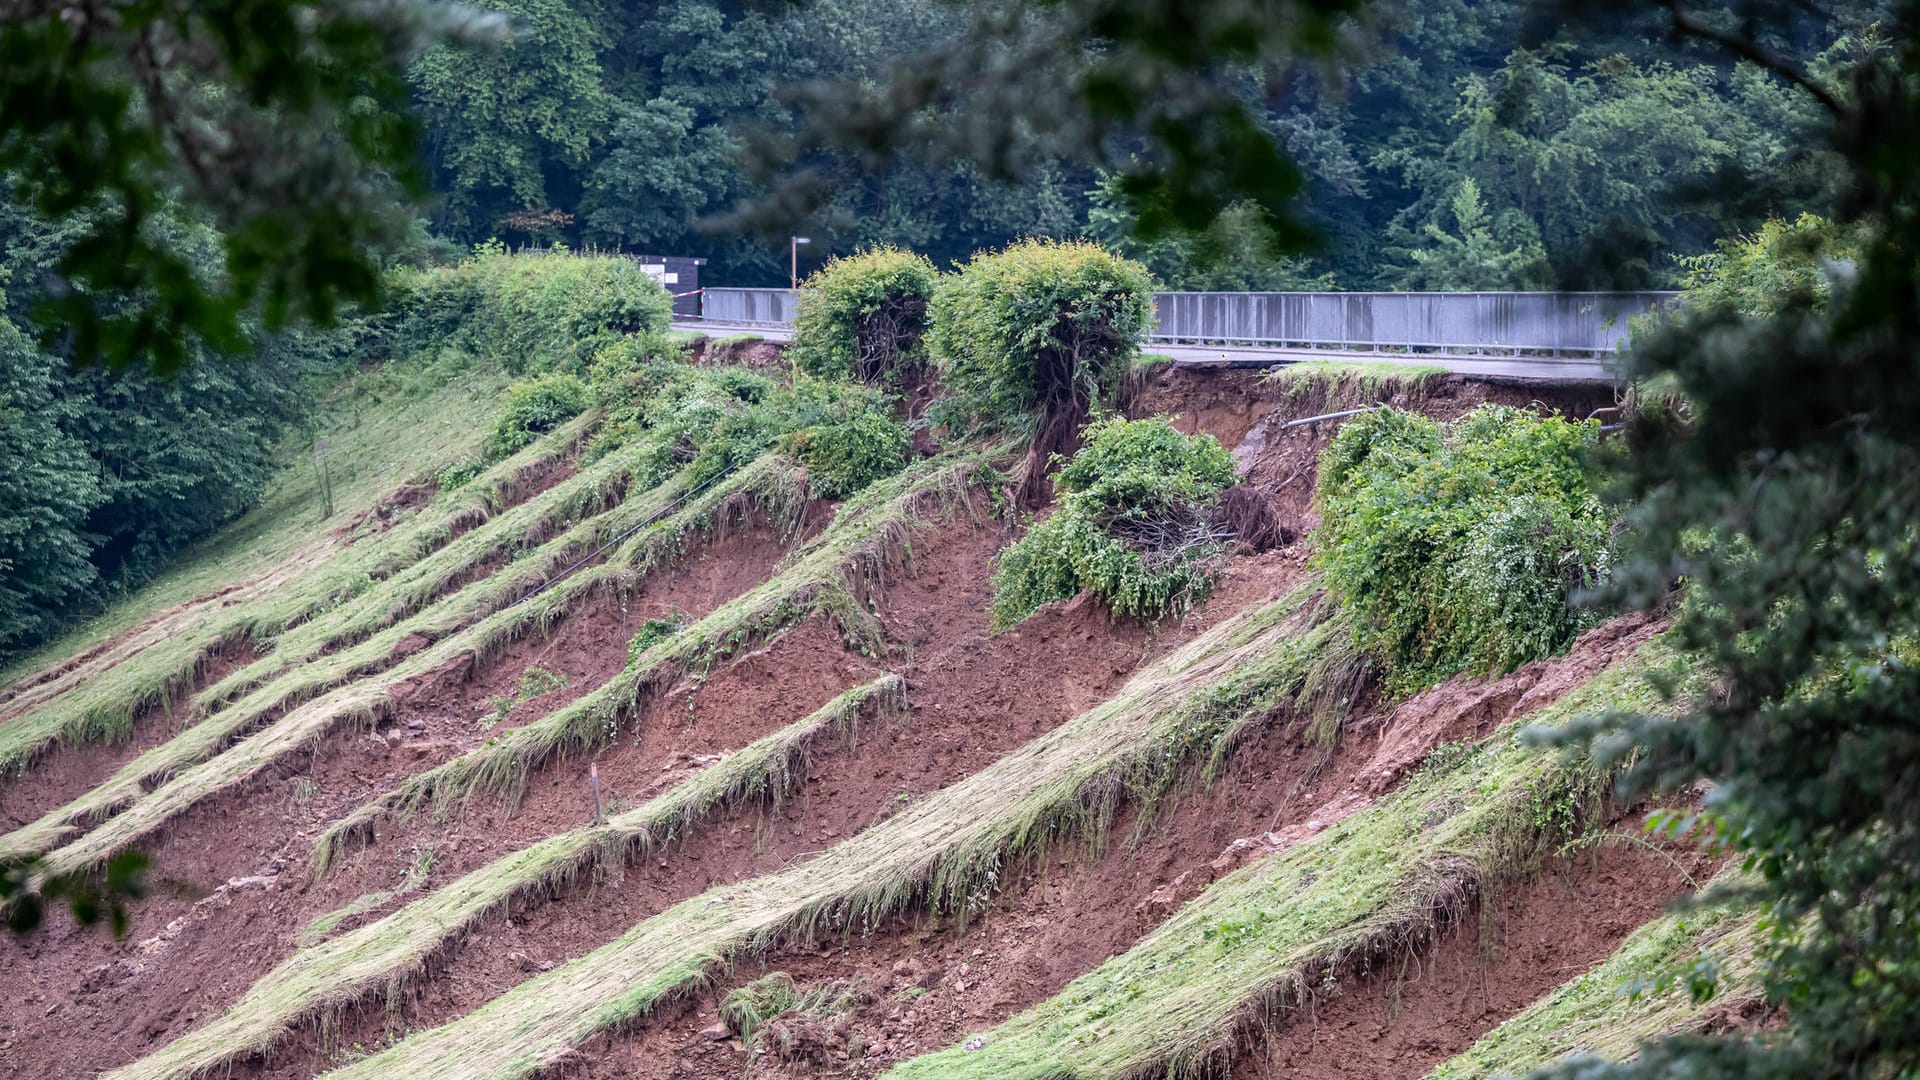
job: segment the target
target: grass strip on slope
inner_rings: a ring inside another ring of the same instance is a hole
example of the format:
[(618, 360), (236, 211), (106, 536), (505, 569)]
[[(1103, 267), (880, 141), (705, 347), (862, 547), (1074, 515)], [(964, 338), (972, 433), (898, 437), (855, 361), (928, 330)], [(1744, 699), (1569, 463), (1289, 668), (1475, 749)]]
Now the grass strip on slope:
[[(1601, 799), (1606, 778), (1598, 768), (1566, 764), (1555, 751), (1531, 745), (1512, 725), (1440, 766), (1425, 768), (1396, 793), (1298, 845), (1223, 878), (1126, 952), (1072, 982), (1056, 997), (1012, 1018), (979, 1039), (904, 1063), (884, 1075), (891, 1080), (993, 1078), (997, 1080), (1225, 1075), (1240, 1031), (1299, 1005), (1318, 988), (1375, 965), (1396, 963), (1442, 923), (1460, 915), (1475, 892), (1528, 871), (1541, 855), (1569, 836)], [(1620, 661), (1541, 715), (1549, 722), (1633, 699), (1646, 708), (1658, 705), (1642, 678), (1644, 660)]]
[[(91, 867), (208, 796), (234, 786), (347, 721), (374, 722), (391, 708), (390, 688), (461, 658), (479, 664), (521, 637), (540, 631), (600, 590), (629, 591), (638, 584), (630, 560), (652, 568), (666, 550), (680, 550), (687, 537), (763, 506), (777, 520), (797, 520), (805, 499), (796, 464), (778, 454), (768, 454), (717, 485), (673, 515), (630, 538), (611, 561), (574, 576), (523, 604), (508, 606), (384, 670), (378, 680), (347, 683), (302, 704), (241, 741), (225, 746), (249, 714), (238, 705), (206, 720), (135, 759), (102, 785), (0, 840), (0, 858), (33, 855), (66, 843), (47, 860), (51, 872)], [(118, 815), (75, 840), (83, 825), (118, 811)], [(145, 795), (151, 781), (171, 778)]]
[(1329, 407), (1346, 402), (1358, 404), (1377, 400), (1391, 393), (1421, 390), (1430, 380), (1448, 374), (1445, 368), (1433, 365), (1376, 362), (1308, 361), (1277, 367), (1265, 376), (1267, 380), (1284, 389), (1290, 400), (1297, 400), (1317, 390), (1324, 390)]
[[(1519, 1076), (1577, 1053), (1618, 1061), (1633, 1057), (1643, 1043), (1665, 1036), (1699, 1029), (1708, 1009), (1735, 1008), (1761, 998), (1754, 952), (1759, 929), (1752, 906), (1727, 900), (1661, 916), (1632, 933), (1612, 956), (1591, 970), (1563, 984), (1481, 1038), (1470, 1049), (1436, 1067), (1427, 1080), (1476, 1080), (1492, 1076)], [(1696, 1000), (1688, 984), (1696, 963), (1713, 972), (1715, 991), (1707, 1000)]]
[[(57, 678), (11, 703), (10, 716), (0, 724), (0, 772), (22, 772), (56, 744), (122, 743), (132, 735), (134, 716), (143, 708), (169, 703), (195, 681), (207, 662), (222, 650), (248, 640), (264, 646), (285, 629), (337, 605), (372, 583), (375, 568), (405, 563), (400, 551), (418, 559), (434, 550), (419, 534), (440, 532), (454, 518), (485, 518), (503, 505), (521, 476), (556, 465), (585, 435), (569, 425), (494, 467), (471, 484), (475, 491), (453, 507), (430, 511), (424, 524), (417, 515), (411, 525), (342, 549), (325, 543), (326, 555), (307, 565), (295, 559), (222, 598), (222, 603), (199, 606), (184, 623), (111, 663), (79, 666), (72, 675), (85, 678)], [(271, 656), (248, 667), (264, 669), (279, 667)], [(226, 693), (244, 677), (237, 674), (224, 681)]]
[(613, 942), (524, 983), (456, 1021), (414, 1035), (382, 1053), (329, 1074), (339, 1080), (426, 1074), (444, 1080), (523, 1077), (551, 1065), (589, 1037), (646, 1013), (666, 998), (699, 983), (714, 966), (762, 951), (782, 941), (870, 931), (882, 918), (916, 904), (963, 918), (996, 888), (1004, 868), (1068, 844), (1100, 846), (1118, 807), (1129, 797), (1153, 801), (1183, 775), (1197, 772), (1217, 739), (1242, 714), (1285, 708), (1318, 690), (1304, 683), (1309, 657), (1286, 647), (1317, 609), (1304, 588), (1263, 608), (1228, 620), (1135, 675), (1118, 694), (985, 768), (811, 859), (771, 875), (710, 890), (644, 921)]
[(364, 805), (324, 833), (314, 848), (315, 872), (323, 874), (354, 847), (381, 816), (392, 812), (409, 813), (431, 803), (441, 815), (478, 794), (496, 794), (515, 805), (531, 771), (553, 756), (590, 749), (607, 741), (651, 693), (667, 686), (688, 670), (700, 670), (772, 639), (818, 610), (834, 622), (851, 647), (877, 657), (884, 646), (876, 617), (862, 605), (858, 595), (911, 556), (911, 531), (934, 511), (973, 510), (970, 493), (991, 455), (966, 454), (923, 462), (844, 503), (827, 529), (794, 552), (774, 576), (644, 651), (607, 682), (552, 713), (419, 775)]
[[(209, 714), (239, 695), (254, 713), (289, 707), (343, 682), (377, 672), (391, 663), (395, 645), (416, 634), (430, 643), (492, 614), (523, 596), (611, 536), (672, 508), (687, 493), (680, 476), (627, 498), (628, 474), (617, 467), (606, 473), (586, 473), (503, 514), (416, 564), (423, 572), (380, 582), (362, 593), (354, 607), (324, 613), (282, 634), (273, 652), (206, 689), (195, 706), (196, 718)], [(523, 550), (530, 552), (482, 580), (455, 585), (490, 560)], [(323, 656), (324, 649), (343, 644), (347, 647)], [(564, 521), (565, 532), (554, 535)]]
[(253, 986), (226, 1014), (144, 1059), (110, 1074), (116, 1080), (155, 1080), (202, 1075), (238, 1057), (267, 1050), (294, 1025), (319, 1016), (324, 1029), (337, 1010), (368, 994), (397, 987), (449, 941), (514, 899), (572, 881), (584, 872), (618, 875), (637, 852), (642, 856), (686, 834), (695, 821), (717, 809), (762, 796), (780, 797), (821, 737), (836, 731), (851, 739), (859, 721), (901, 716), (905, 689), (898, 675), (886, 675), (844, 693), (809, 716), (747, 746), (641, 806), (600, 823), (558, 834), (489, 864), (379, 920), (299, 951)]

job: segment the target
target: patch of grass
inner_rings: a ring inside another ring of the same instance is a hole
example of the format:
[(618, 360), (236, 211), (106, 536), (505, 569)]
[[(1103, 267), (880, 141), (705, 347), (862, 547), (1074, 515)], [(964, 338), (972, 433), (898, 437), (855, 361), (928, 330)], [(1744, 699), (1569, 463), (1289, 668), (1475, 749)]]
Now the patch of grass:
[[(370, 726), (391, 710), (388, 688), (464, 657), (473, 663), (483, 662), (520, 638), (544, 632), (549, 625), (599, 592), (630, 590), (644, 573), (679, 556), (693, 540), (726, 523), (761, 514), (776, 522), (796, 523), (804, 502), (795, 465), (772, 455), (688, 501), (680, 510), (631, 536), (599, 566), (573, 576), (524, 603), (509, 604), (391, 666), (380, 664), (380, 678), (344, 683), (293, 708), (250, 736), (222, 749), (244, 715), (243, 702), (141, 756), (88, 795), (1, 839), (0, 854), (41, 852), (65, 843), (48, 858), (51, 869), (88, 867), (128, 845), (202, 799), (240, 783), (337, 728), (356, 722)], [(486, 591), (514, 587), (515, 578), (497, 574), (478, 587)], [(323, 674), (325, 664), (301, 671), (302, 678), (342, 681)], [(391, 628), (395, 635), (420, 629), (416, 622)], [(85, 823), (118, 812), (88, 833)], [(151, 792), (144, 790), (152, 777), (168, 778)]]
[(1330, 408), (1339, 405), (1355, 406), (1383, 400), (1402, 393), (1419, 392), (1433, 379), (1449, 374), (1444, 367), (1412, 363), (1320, 361), (1306, 361), (1274, 368), (1263, 378), (1285, 390), (1290, 401), (1297, 401), (1320, 392)]
[(690, 671), (700, 672), (768, 641), (818, 611), (837, 626), (850, 649), (876, 657), (885, 649), (877, 619), (858, 598), (911, 558), (911, 532), (937, 513), (972, 512), (970, 496), (986, 459), (976, 454), (930, 460), (878, 484), (845, 503), (827, 530), (793, 553), (776, 575), (637, 655), (621, 673), (558, 710), (426, 772), (366, 804), (330, 829), (315, 847), (315, 866), (322, 873), (385, 813), (411, 813), (430, 805), (441, 817), (478, 794), (495, 794), (513, 806), (522, 795), (528, 774), (549, 758), (605, 745), (647, 697)]
[[(369, 605), (402, 588), (399, 582), (376, 589), (375, 582), (423, 559), (439, 564), (449, 579), (470, 563), (450, 566), (464, 551), (433, 558), (456, 526), (469, 529), (489, 521), (510, 499), (527, 474), (551, 468), (578, 440), (579, 431), (564, 431), (493, 468), (469, 486), (461, 501), (414, 517), (393, 530), (348, 546), (330, 533), (316, 538), (294, 556), (225, 590), (170, 613), (62, 673), (25, 686), (0, 705), (0, 767), (22, 770), (57, 743), (121, 742), (131, 736), (134, 716), (144, 708), (172, 705), (220, 654), (244, 643), (277, 646), (269, 655), (232, 673), (201, 694), (190, 718), (341, 641), (341, 634), (326, 636), (358, 605)], [(397, 615), (415, 610), (402, 603)]]
[[(1599, 808), (1608, 779), (1604, 771), (1534, 745), (1512, 726), (1492, 736), (1487, 749), (1444, 768), (1423, 771), (1397, 792), (1313, 837), (1220, 880), (1129, 950), (1069, 984), (1059, 995), (986, 1033), (977, 1053), (955, 1047), (908, 1062), (885, 1074), (894, 1080), (937, 1077), (941, 1080), (1216, 1075), (1227, 1073), (1235, 1040), (1246, 1026), (1270, 1022), (1308, 1002), (1316, 990), (1394, 963), (1466, 910), (1473, 895), (1529, 872)], [(1652, 657), (1619, 662), (1547, 710), (1542, 721), (1559, 722), (1602, 707), (1659, 702), (1642, 677)]]
[(712, 347), (718, 347), (765, 340), (763, 334), (751, 332), (742, 332), (728, 335), (712, 340)]
[(1490, 1076), (1520, 1076), (1576, 1053), (1617, 1061), (1635, 1056), (1641, 1044), (1666, 1036), (1697, 1030), (1708, 1008), (1738, 1008), (1760, 1000), (1759, 973), (1753, 954), (1759, 932), (1753, 908), (1730, 900), (1663, 915), (1632, 933), (1614, 954), (1598, 966), (1561, 985), (1478, 1040), (1471, 1048), (1433, 1069), (1427, 1080), (1479, 1080)]
[(775, 1021), (793, 1014), (827, 1017), (851, 1011), (859, 1001), (861, 990), (858, 980), (828, 980), (802, 988), (786, 972), (776, 971), (729, 991), (718, 1006), (722, 1022), (749, 1047), (755, 1047), (756, 1039)]
[(628, 656), (630, 663), (637, 662), (648, 649), (677, 635), (688, 623), (688, 615), (676, 608), (667, 615), (646, 619), (629, 643)]
[[(592, 1035), (626, 1022), (708, 978), (714, 966), (753, 957), (780, 943), (870, 932), (886, 917), (912, 906), (965, 921), (1021, 863), (1068, 847), (1090, 852), (1105, 843), (1117, 808), (1130, 799), (1153, 805), (1183, 776), (1198, 776), (1215, 745), (1199, 731), (1228, 732), (1245, 713), (1272, 714), (1311, 694), (1301, 657), (1280, 647), (1316, 616), (1308, 589), (1222, 624), (1138, 674), (1114, 697), (992, 764), (812, 859), (770, 875), (713, 889), (646, 920), (615, 941), (526, 982), (453, 1023), (414, 1035), (383, 1054), (335, 1074), (340, 1080), (417, 1073), (454, 1078), (522, 1076), (559, 1059)], [(1224, 683), (1236, 688), (1229, 696), (1213, 692)]]
[(538, 896), (586, 877), (617, 880), (633, 857), (644, 857), (688, 833), (700, 819), (725, 807), (760, 798), (778, 800), (804, 772), (809, 749), (832, 734), (852, 740), (859, 724), (904, 715), (903, 682), (888, 674), (841, 695), (810, 716), (753, 743), (635, 809), (548, 838), (449, 883), (381, 919), (307, 948), (263, 977), (225, 1014), (147, 1057), (112, 1074), (118, 1080), (147, 1080), (205, 1074), (246, 1053), (265, 1050), (296, 1024), (332, 1014), (349, 1003), (396, 986), (421, 969), (436, 952), (473, 925), (518, 898)]
[(431, 877), (437, 861), (435, 845), (415, 843), (402, 858), (404, 866), (402, 883), (399, 890), (404, 892), (423, 889)]
[(310, 948), (326, 938), (342, 923), (380, 906), (392, 899), (395, 893), (389, 889), (360, 896), (346, 905), (315, 918), (301, 931), (296, 940), (299, 948)]
[(535, 666), (530, 666), (524, 671), (519, 684), (513, 692), (494, 699), (492, 714), (481, 722), (482, 730), (490, 730), (500, 722), (518, 705), (567, 686), (570, 681), (566, 675)]
[[(76, 631), (10, 663), (0, 674), (0, 686), (81, 652), (164, 611), (252, 577), (264, 565), (306, 561), (308, 546), (356, 509), (372, 506), (410, 476), (429, 476), (448, 463), (473, 455), (499, 407), (498, 392), (509, 376), (495, 367), (454, 359), (424, 358), (383, 365), (374, 371), (354, 373), (325, 394), (316, 428), (329, 447), (326, 452), (336, 505), (350, 513), (321, 521), (319, 481), (311, 468), (309, 440), (305, 431), (289, 437), (279, 456), (291, 465), (271, 481), (260, 505), (207, 541), (179, 554), (166, 573)], [(421, 379), (426, 395), (371, 404), (362, 389), (388, 371)]]

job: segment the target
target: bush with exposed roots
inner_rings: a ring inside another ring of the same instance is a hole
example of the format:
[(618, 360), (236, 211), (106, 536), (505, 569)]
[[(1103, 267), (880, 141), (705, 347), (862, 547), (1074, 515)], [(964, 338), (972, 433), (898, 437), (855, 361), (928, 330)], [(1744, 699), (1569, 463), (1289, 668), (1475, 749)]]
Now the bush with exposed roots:
[(889, 247), (879, 247), (830, 261), (801, 284), (789, 356), (801, 369), (820, 378), (857, 379), (868, 384), (910, 388), (924, 381), (927, 371), (926, 333), (939, 274), (925, 256)]
[(1228, 535), (1215, 519), (1221, 493), (1235, 483), (1237, 473), (1230, 456), (1211, 435), (1184, 436), (1161, 417), (1132, 421), (1112, 417), (1087, 426), (1083, 447), (1059, 473), (1060, 500), (1056, 511), (998, 557), (994, 581), (993, 624), (1003, 628), (1023, 620), (1042, 604), (1090, 590), (1117, 615), (1155, 617), (1183, 611), (1204, 600), (1212, 587), (1215, 562)]
[(1000, 252), (981, 254), (944, 282), (934, 300), (930, 346), (952, 397), (942, 405), (941, 418), (953, 428), (1028, 430), (1035, 436), (1024, 486), (1031, 493), (1053, 454), (1071, 450), (1076, 430), (1099, 405), (1112, 404), (1153, 320), (1151, 279), (1145, 267), (1088, 242), (1035, 239), (1019, 242)]

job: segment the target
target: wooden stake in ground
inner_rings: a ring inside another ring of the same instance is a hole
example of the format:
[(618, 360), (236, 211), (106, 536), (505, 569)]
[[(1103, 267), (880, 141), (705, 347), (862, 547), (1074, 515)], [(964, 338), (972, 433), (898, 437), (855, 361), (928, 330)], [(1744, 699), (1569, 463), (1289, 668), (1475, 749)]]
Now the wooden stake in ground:
[(597, 774), (597, 763), (590, 763), (590, 779), (595, 809), (593, 820), (596, 823), (602, 822), (604, 816)]

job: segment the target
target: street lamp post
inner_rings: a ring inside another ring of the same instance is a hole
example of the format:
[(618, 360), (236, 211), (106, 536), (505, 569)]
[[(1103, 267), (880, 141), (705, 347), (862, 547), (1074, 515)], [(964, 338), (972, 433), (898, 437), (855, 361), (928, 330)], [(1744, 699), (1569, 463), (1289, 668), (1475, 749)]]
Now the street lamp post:
[(794, 236), (790, 238), (790, 283), (792, 288), (797, 290), (798, 283), (797, 268), (797, 254), (798, 246), (811, 243), (810, 238)]

